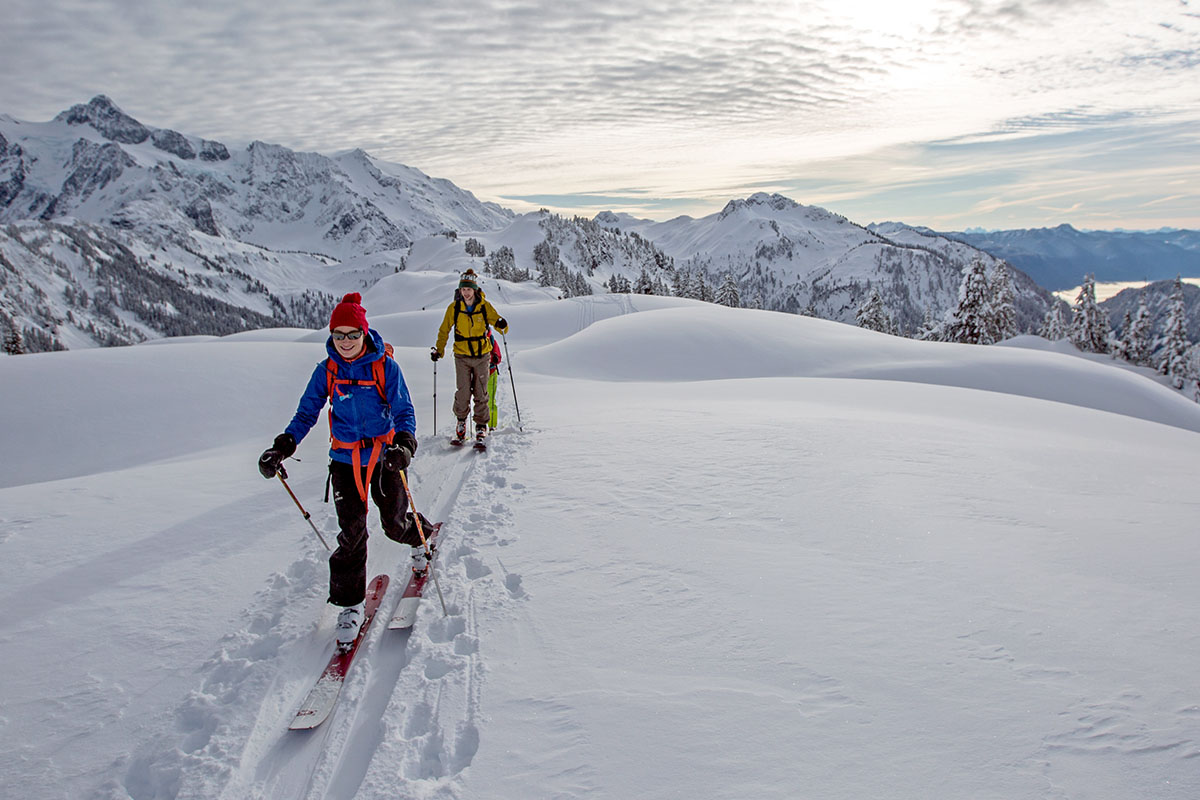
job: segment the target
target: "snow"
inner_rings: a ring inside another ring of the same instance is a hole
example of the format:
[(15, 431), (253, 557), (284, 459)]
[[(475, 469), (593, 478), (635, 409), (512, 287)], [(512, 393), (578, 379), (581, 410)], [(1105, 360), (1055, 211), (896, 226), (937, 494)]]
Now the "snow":
[[(363, 296), (371, 323), (393, 344), (417, 405), (421, 445), (410, 472), (419, 509), (446, 524), (440, 576), (450, 615), (426, 601), (411, 632), (371, 631), (330, 721), (310, 734), (285, 730), (332, 648), (334, 612), (325, 604), (326, 553), (281, 487), (258, 476), (254, 461), (289, 419), (310, 369), (323, 355), (323, 332), (286, 329), (0, 359), (0, 643), (8, 657), (0, 689), (0, 796), (30, 798), (645, 798), (1195, 798), (1200, 792), (1200, 640), (1191, 624), (1200, 599), (1195, 477), (1200, 469), (1200, 406), (1138, 373), (1018, 341), (992, 348), (906, 341), (826, 321), (653, 297), (545, 298), (510, 285), (483, 287), (512, 325), (501, 389), (502, 426), (485, 454), (449, 448), (451, 378), (439, 376), (438, 435), (432, 430), (433, 371), (427, 355), (455, 276), (415, 270), (388, 276)], [(289, 464), (290, 483), (323, 532), (337, 531), (332, 506), (323, 504), (325, 433), (318, 425)], [(409, 551), (375, 534), (368, 569), (400, 576)], [(517, 379), (519, 423), (507, 366)], [(383, 608), (400, 597), (394, 581)]]

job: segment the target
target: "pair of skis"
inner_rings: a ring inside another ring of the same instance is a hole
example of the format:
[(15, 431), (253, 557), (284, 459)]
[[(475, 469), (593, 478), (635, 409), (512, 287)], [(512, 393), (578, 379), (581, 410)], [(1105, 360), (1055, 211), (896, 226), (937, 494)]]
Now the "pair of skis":
[[(310, 730), (322, 724), (332, 712), (356, 653), (367, 634), (389, 585), (389, 577), (384, 574), (375, 577), (369, 584), (364, 605), (364, 616), (356, 639), (345, 649), (337, 649), (294, 717), (289, 730)], [(442, 523), (436, 523), (427, 540), (433, 556), (422, 573), (412, 572), (388, 625), (389, 630), (409, 629), (414, 623), (423, 591), (434, 570), (438, 551), (435, 545)]]

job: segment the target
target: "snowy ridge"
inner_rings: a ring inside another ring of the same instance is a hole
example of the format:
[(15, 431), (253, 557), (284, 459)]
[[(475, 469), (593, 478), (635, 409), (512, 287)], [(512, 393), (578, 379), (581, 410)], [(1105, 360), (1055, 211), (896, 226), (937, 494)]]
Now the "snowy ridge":
[[(43, 124), (0, 119), (0, 223), (9, 223), (0, 230), (0, 328), (22, 330), (32, 351), (133, 343), (163, 336), (225, 333), (268, 326), (318, 326), (341, 294), (363, 288), (404, 267), (405, 251), (415, 240), (450, 229), (489, 229), (505, 225), (513, 214), (414, 168), (378, 161), (359, 149), (331, 157), (253, 141), (245, 150), (230, 152), (223, 144), (141, 124), (102, 95)], [(117, 263), (96, 250), (123, 251)]]
[[(393, 344), (417, 406), (420, 446), (410, 472), (419, 509), (446, 524), (440, 567), (450, 615), (428, 601), (410, 633), (373, 628), (331, 720), (312, 734), (291, 735), (285, 728), (332, 648), (333, 613), (325, 604), (325, 553), (279, 486), (258, 476), (254, 460), (290, 416), (325, 333), (268, 329), (222, 338), (0, 359), (0, 431), (22, 457), (0, 464), (0, 646), (24, 656), (10, 666), (0, 704), (0, 793), (7, 797), (194, 798), (304, 798), (793, 797), (798, 786), (818, 796), (922, 797), (933, 784), (947, 796), (1149, 796), (1177, 800), (1196, 796), (1200, 719), (1193, 683), (1198, 641), (1180, 620), (1199, 603), (1192, 482), (1200, 466), (1200, 407), (1140, 373), (1079, 355), (1031, 350), (1019, 339), (1000, 349), (905, 341), (826, 321), (656, 297), (518, 298), (502, 303), (524, 423), (518, 431), (507, 370), (501, 388), (502, 428), (484, 454), (450, 448), (447, 375), (441, 375), (440, 432), (432, 431), (433, 370), (426, 354), (442, 309), (410, 305), (449, 299), (453, 275), (407, 271), (387, 277), (363, 299), (374, 326)], [(325, 435), (320, 426), (301, 444), (290, 482), (324, 531), (336, 528), (331, 507), (323, 506)], [(368, 573), (407, 569), (408, 549), (373, 535)]]
[[(955, 306), (964, 268), (978, 258), (992, 270), (999, 260), (983, 251), (936, 235), (918, 235), (902, 226), (876, 232), (820, 207), (803, 205), (777, 194), (758, 193), (744, 200), (731, 200), (721, 212), (699, 219), (684, 217), (661, 223), (605, 216), (602, 224), (640, 233), (673, 259), (678, 269), (703, 271), (711, 284), (730, 272), (738, 282), (743, 304), (851, 323), (873, 288), (877, 289), (903, 331), (916, 331), (927, 309), (937, 318)], [(1019, 330), (1035, 331), (1053, 297), (1020, 272), (1014, 274)]]

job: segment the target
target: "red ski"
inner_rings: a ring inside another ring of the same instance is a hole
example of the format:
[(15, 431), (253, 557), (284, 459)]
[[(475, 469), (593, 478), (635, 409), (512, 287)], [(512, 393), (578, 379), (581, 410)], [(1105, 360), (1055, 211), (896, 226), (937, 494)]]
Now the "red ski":
[(360, 645), (367, 634), (370, 625), (388, 587), (389, 579), (387, 575), (379, 575), (372, 580), (367, 589), (363, 620), (357, 637), (347, 650), (335, 652), (327, 666), (306, 698), (289, 727), (292, 730), (307, 730), (315, 728), (324, 722), (333, 710), (351, 664)]
[(432, 576), (438, 552), (436, 545), (442, 524), (438, 522), (432, 526), (432, 530), (426, 533), (427, 542), (433, 550), (433, 559), (429, 561), (423, 574), (412, 573), (388, 625), (389, 630), (410, 628), (415, 621), (417, 610), (426, 584)]

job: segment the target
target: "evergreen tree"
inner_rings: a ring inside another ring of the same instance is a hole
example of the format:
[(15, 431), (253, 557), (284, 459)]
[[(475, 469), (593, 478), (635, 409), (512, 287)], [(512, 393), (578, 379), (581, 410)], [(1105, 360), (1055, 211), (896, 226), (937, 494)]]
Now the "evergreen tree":
[(979, 344), (992, 344), (991, 334), (993, 330), (990, 288), (985, 266), (981, 260), (975, 259), (967, 269), (960, 287), (958, 305), (950, 314), (943, 331), (943, 341)]
[(1136, 312), (1128, 309), (1125, 313), (1116, 356), (1136, 365), (1146, 365), (1150, 352), (1150, 330), (1151, 322), (1149, 313), (1145, 303), (1145, 297), (1144, 292), (1140, 297)]
[(1122, 334), (1116, 352), (1113, 354), (1115, 358), (1119, 358), (1132, 363), (1131, 353), (1132, 349), (1133, 312), (1127, 308), (1122, 321)]
[(19, 329), (14, 325), (10, 325), (4, 339), (3, 347), (6, 354), (11, 355), (23, 354), (25, 352), (23, 338)]
[(1106, 315), (1097, 305), (1095, 295), (1094, 275), (1087, 275), (1077, 297), (1073, 312), (1069, 337), (1076, 347), (1085, 352), (1108, 353), (1108, 327)]
[(1173, 386), (1181, 390), (1190, 376), (1187, 356), (1189, 345), (1187, 333), (1182, 280), (1177, 276), (1169, 301), (1167, 322), (1163, 338), (1158, 370), (1160, 374), (1168, 376)]
[(939, 341), (941, 337), (941, 324), (935, 316), (931, 307), (926, 305), (922, 322), (915, 336), (916, 339), (924, 341)]
[(1135, 364), (1144, 365), (1149, 363), (1151, 355), (1151, 347), (1152, 321), (1150, 313), (1146, 305), (1145, 295), (1143, 292), (1139, 299), (1139, 305), (1132, 322), (1130, 349), (1130, 361)]
[(487, 254), (484, 245), (474, 238), (468, 238), (465, 244), (465, 250), (466, 254), (475, 257), (483, 257)]
[(634, 292), (638, 294), (647, 295), (655, 294), (654, 286), (645, 268), (643, 268), (640, 273), (634, 286)]
[(739, 308), (741, 304), (739, 288), (731, 272), (726, 272), (721, 286), (716, 295), (716, 303), (733, 308)]
[(1043, 323), (1038, 335), (1050, 341), (1058, 341), (1067, 338), (1067, 332), (1066, 325), (1061, 312), (1062, 304), (1057, 301), (1053, 301), (1045, 316)]
[(877, 288), (873, 288), (869, 297), (856, 312), (856, 324), (865, 329), (888, 333), (893, 333), (895, 329), (895, 324), (886, 310)]
[(1010, 271), (1005, 262), (1000, 262), (995, 269), (990, 283), (993, 329), (991, 333), (993, 341), (1001, 341), (1012, 337), (1018, 334), (1015, 305), (1015, 294)]
[(687, 270), (680, 269), (676, 273), (673, 289), (674, 296), (684, 298), (695, 298), (694, 286), (691, 273)]

